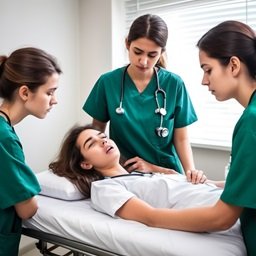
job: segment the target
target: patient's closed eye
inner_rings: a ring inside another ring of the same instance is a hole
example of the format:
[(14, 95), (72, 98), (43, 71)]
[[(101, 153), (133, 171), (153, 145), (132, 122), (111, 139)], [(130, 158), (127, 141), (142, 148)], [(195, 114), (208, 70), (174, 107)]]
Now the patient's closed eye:
[(100, 141), (104, 139), (107, 139), (108, 138), (106, 134), (102, 133), (99, 133), (96, 138), (90, 137), (85, 144), (89, 142), (88, 148), (90, 148), (95, 145), (95, 144), (100, 138)]
[(88, 148), (90, 148), (94, 145), (94, 141), (92, 139), (92, 141), (88, 146)]

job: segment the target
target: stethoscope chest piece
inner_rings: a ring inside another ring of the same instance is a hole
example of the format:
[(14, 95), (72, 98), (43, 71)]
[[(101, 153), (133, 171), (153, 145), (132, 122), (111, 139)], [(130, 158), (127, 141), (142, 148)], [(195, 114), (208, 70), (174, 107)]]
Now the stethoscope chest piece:
[(169, 130), (167, 128), (163, 127), (160, 127), (156, 128), (156, 134), (160, 137), (164, 138), (168, 136), (169, 134)]
[(123, 109), (125, 108), (119, 107), (116, 108), (116, 113), (120, 115), (124, 114), (125, 110)]

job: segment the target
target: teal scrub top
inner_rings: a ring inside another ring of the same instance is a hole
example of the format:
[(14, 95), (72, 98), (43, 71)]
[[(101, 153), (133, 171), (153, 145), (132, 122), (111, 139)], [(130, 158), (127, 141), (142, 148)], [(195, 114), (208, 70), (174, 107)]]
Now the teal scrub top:
[[(162, 127), (169, 128), (169, 135), (164, 138), (158, 136), (155, 131), (157, 127), (160, 127), (160, 114), (156, 113), (157, 105), (155, 94), (157, 88), (156, 77), (153, 75), (151, 80), (143, 92), (140, 93), (127, 72), (125, 74), (123, 103), (122, 106), (125, 110), (123, 115), (117, 114), (116, 109), (120, 104), (121, 87), (123, 75), (125, 67), (122, 67), (102, 75), (95, 84), (89, 96), (84, 103), (83, 110), (95, 119), (104, 122), (110, 121), (110, 138), (113, 139), (119, 148), (123, 157), (127, 159), (133, 157), (138, 156), (151, 163), (161, 166), (174, 169), (182, 174), (183, 170), (173, 144), (173, 137), (174, 129), (184, 127), (196, 121), (197, 117), (183, 81), (179, 76), (162, 68), (158, 70), (159, 85), (166, 93), (166, 109), (167, 113), (163, 118)], [(160, 107), (164, 107), (163, 95), (158, 92), (157, 97)]]
[(256, 152), (256, 96), (255, 92), (252, 96), (249, 104), (238, 121), (235, 127), (232, 140), (231, 163), (224, 190), (221, 196), (221, 200), (229, 204), (243, 207), (244, 209), (240, 218), (241, 222), (241, 227), (245, 243), (247, 248), (248, 256), (256, 256)]
[(0, 190), (0, 256), (17, 256), (21, 234), (22, 222), (16, 213), (14, 206), (16, 204), (32, 197), (40, 192), (39, 184), (32, 170), (25, 164), (25, 160), (21, 144), (14, 130), (1, 115), (0, 118)]

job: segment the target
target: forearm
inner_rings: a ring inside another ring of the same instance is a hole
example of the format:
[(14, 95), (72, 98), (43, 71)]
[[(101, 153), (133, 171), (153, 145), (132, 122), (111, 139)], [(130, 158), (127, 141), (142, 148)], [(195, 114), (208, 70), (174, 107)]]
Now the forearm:
[[(134, 157), (127, 160), (123, 163), (123, 165), (129, 173), (130, 172), (137, 170), (147, 172), (153, 172), (169, 174), (178, 173), (173, 169), (172, 169), (155, 165), (144, 160), (139, 157)], [(122, 158), (121, 161), (122, 162), (123, 162)]]
[(18, 215), (21, 219), (28, 219), (32, 217), (36, 212), (38, 208), (37, 201), (35, 197), (31, 198), (22, 202), (18, 203), (15, 205), (15, 209)]
[(152, 164), (152, 171), (157, 173), (172, 174), (177, 174), (177, 172), (173, 169), (163, 167), (155, 165)]
[(103, 132), (105, 132), (107, 123), (102, 122), (95, 119), (92, 120), (92, 125), (98, 129)]
[(189, 140), (188, 135), (187, 129), (188, 128), (185, 127), (181, 128), (175, 129), (174, 136), (174, 144), (175, 148), (180, 160), (184, 171), (188, 181), (194, 183), (192, 184), (204, 183), (207, 179), (203, 171), (201, 170), (197, 170), (195, 167), (192, 150)]
[(174, 145), (177, 153), (180, 160), (185, 173), (189, 170), (195, 170), (195, 166), (194, 162), (192, 149), (189, 141), (188, 132), (186, 127), (181, 128), (175, 129), (174, 136)]
[(208, 183), (213, 184), (220, 188), (224, 188), (225, 184), (225, 181), (219, 181), (211, 180), (207, 179), (205, 183)]
[(229, 226), (225, 226), (220, 220), (215, 218), (211, 207), (205, 207), (205, 208), (195, 209), (197, 208), (180, 210), (174, 209), (154, 209), (150, 215), (146, 220), (147, 220), (145, 224), (149, 226), (168, 229), (197, 232), (206, 232), (222, 230), (229, 228)]
[(184, 171), (185, 173), (189, 170), (195, 170), (195, 166), (193, 156), (192, 150), (190, 145), (187, 140), (183, 140), (185, 141), (180, 142), (177, 144), (175, 144), (175, 147), (180, 160)]
[(149, 226), (161, 228), (187, 231), (200, 232), (207, 232), (221, 230), (225, 230), (231, 227), (237, 220), (242, 212), (242, 208), (226, 204), (220, 200), (213, 206), (196, 208), (184, 209), (162, 209), (154, 208), (149, 205), (143, 201), (139, 199), (134, 197), (126, 203), (118, 210), (117, 215), (122, 218), (132, 220), (138, 221), (145, 224)]
[(185, 231), (198, 232), (206, 232), (221, 231), (226, 230), (232, 227), (235, 223), (241, 214), (242, 208), (234, 206), (228, 205), (219, 200), (216, 205), (212, 206), (196, 208), (184, 209), (152, 209), (152, 210), (148, 217), (144, 218), (148, 221), (145, 224), (150, 226), (168, 229), (172, 229)]

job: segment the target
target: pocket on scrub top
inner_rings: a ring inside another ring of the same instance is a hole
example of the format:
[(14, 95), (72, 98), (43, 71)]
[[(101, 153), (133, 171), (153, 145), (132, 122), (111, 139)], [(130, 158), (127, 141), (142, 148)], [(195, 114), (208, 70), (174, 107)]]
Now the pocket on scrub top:
[(17, 256), (18, 254), (19, 245), (21, 236), (21, 233), (19, 232), (15, 233), (4, 234), (0, 233), (0, 256)]

